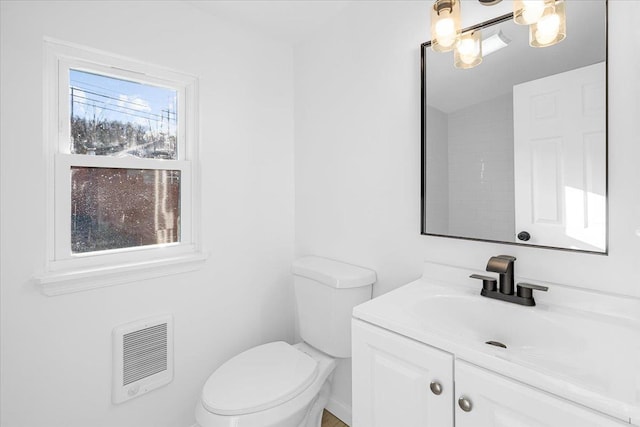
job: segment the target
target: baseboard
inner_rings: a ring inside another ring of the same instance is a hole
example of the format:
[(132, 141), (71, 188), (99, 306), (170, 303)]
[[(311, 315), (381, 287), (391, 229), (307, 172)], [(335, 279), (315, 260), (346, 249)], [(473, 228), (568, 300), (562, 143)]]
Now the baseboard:
[(326, 409), (346, 424), (350, 426), (352, 419), (352, 410), (351, 406), (346, 405), (338, 401), (331, 397), (327, 404)]

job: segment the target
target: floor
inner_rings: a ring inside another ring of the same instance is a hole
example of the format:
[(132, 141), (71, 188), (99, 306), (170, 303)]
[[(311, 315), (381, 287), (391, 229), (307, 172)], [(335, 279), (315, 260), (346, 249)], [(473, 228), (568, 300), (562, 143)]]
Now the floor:
[(344, 423), (339, 419), (329, 412), (325, 410), (324, 410), (322, 418), (322, 422), (321, 427), (349, 427), (348, 425)]

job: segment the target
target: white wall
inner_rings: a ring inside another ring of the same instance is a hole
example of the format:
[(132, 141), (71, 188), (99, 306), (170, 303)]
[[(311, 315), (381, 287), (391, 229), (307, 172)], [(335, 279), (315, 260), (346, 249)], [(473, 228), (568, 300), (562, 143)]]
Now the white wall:
[[(301, 254), (314, 253), (370, 267), (379, 272), (374, 294), (382, 294), (418, 277), (424, 260), (463, 266), (483, 271), (490, 256), (505, 253), (517, 256), (516, 273), (530, 278), (630, 296), (640, 297), (640, 169), (636, 166), (640, 155), (638, 139), (640, 132), (640, 57), (628, 53), (640, 51), (640, 2), (610, 0), (609, 5), (609, 178), (610, 248), (607, 256), (424, 236), (419, 235), (420, 213), (420, 44), (428, 39), (428, 2), (377, 1), (356, 2), (318, 36), (294, 50), (295, 87), (296, 253)], [(348, 379), (343, 378), (335, 397), (350, 405)]]
[(449, 234), (450, 213), (449, 206), (450, 202), (449, 153), (448, 118), (445, 113), (431, 106), (427, 106), (425, 116), (427, 125), (426, 138), (429, 143), (426, 148), (425, 168), (426, 172), (425, 187), (425, 195), (428, 195), (429, 202), (426, 207), (425, 218), (426, 230), (433, 234)]
[(508, 93), (450, 113), (447, 118), (448, 130), (448, 145), (449, 231), (451, 235), (505, 241), (515, 241), (515, 210), (513, 158), (514, 154), (513, 101), (512, 94)]
[[(296, 255), (317, 254), (377, 270), (378, 280), (373, 293), (378, 295), (419, 276), (423, 258), (420, 233), (420, 43), (426, 40), (428, 11), (426, 2), (388, 1), (357, 1), (347, 8), (315, 37), (294, 49), (295, 109)], [(338, 365), (330, 408), (344, 418), (341, 408), (351, 411), (350, 359)]]
[[(6, 427), (114, 427), (188, 427), (194, 422), (193, 411), (206, 377), (226, 359), (244, 349), (271, 340), (293, 338), (293, 308), (290, 267), (293, 256), (293, 85), (291, 48), (236, 29), (181, 2), (154, 1), (126, 2), (1, 2), (1, 170), (2, 174), (1, 263), (1, 426)], [(170, 67), (200, 77), (201, 159), (203, 186), (203, 243), (211, 255), (201, 271), (56, 297), (45, 297), (29, 281), (43, 261), (45, 212), (42, 107), (43, 35)], [(115, 407), (110, 401), (111, 331), (118, 324), (160, 313), (172, 313), (175, 319), (175, 379), (170, 385)]]

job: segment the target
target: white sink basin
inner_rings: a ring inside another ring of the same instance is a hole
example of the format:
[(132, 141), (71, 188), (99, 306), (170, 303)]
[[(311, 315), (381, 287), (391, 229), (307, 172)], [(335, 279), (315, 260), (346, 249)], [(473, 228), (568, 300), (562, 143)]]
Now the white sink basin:
[(417, 301), (410, 307), (423, 326), (471, 344), (495, 341), (505, 344), (509, 352), (515, 351), (541, 355), (545, 354), (550, 356), (559, 352), (564, 355), (583, 352), (589, 343), (586, 337), (575, 334), (571, 319), (548, 313), (535, 307), (525, 307), (480, 296), (460, 295), (437, 295)]
[[(639, 354), (637, 337), (618, 325), (614, 326), (592, 319), (559, 312), (540, 307), (526, 307), (477, 295), (439, 295), (426, 296), (410, 303), (410, 310), (422, 327), (459, 344), (486, 351), (499, 358), (508, 360), (560, 378), (570, 379), (573, 383), (586, 385), (590, 388), (615, 393), (619, 390), (611, 390), (611, 383), (620, 380), (620, 364), (630, 366), (636, 362), (632, 358)], [(496, 341), (505, 345), (507, 349), (486, 344), (489, 341)]]

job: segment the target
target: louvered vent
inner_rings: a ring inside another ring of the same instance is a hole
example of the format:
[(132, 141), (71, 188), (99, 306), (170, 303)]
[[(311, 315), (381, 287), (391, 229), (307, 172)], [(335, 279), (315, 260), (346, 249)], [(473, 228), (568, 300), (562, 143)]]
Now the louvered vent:
[(132, 323), (115, 328), (113, 336), (114, 350), (113, 395), (113, 403), (119, 403), (169, 383), (172, 379), (173, 374), (172, 357), (172, 316), (164, 316)]
[(158, 325), (124, 335), (123, 352), (123, 386), (163, 371), (167, 369), (167, 323)]

